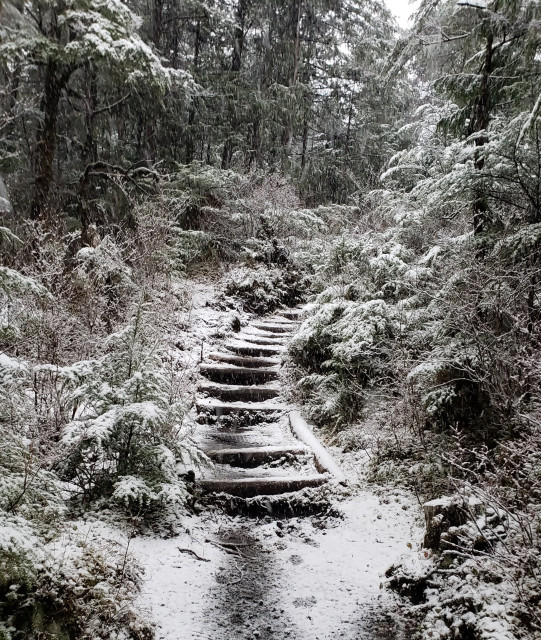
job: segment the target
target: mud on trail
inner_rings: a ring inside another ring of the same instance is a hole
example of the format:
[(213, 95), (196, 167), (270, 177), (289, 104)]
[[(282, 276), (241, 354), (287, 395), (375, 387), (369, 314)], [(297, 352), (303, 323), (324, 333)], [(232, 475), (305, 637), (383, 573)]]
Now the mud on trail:
[[(324, 507), (309, 516), (310, 509), (262, 512), (235, 508), (242, 504), (242, 497), (210, 501), (209, 509), (186, 518), (177, 536), (168, 538), (140, 537), (131, 540), (130, 549), (146, 572), (138, 604), (154, 622), (157, 640), (229, 640), (233, 639), (292, 640), (384, 640), (410, 637), (400, 617), (400, 604), (384, 586), (384, 573), (391, 564), (415, 555), (422, 534), (419, 509), (410, 495), (400, 491), (377, 495), (362, 484), (362, 458), (359, 454), (342, 454), (339, 461), (348, 481), (347, 489), (331, 481), (320, 487), (295, 492), (297, 508), (319, 502)], [(246, 331), (245, 343), (230, 342), (231, 356), (224, 352), (230, 339), (227, 314), (210, 304), (216, 293), (212, 286), (201, 285), (193, 289), (196, 293), (181, 339), (186, 346), (182, 357), (187, 371), (198, 369), (204, 340), (206, 353), (221, 349), (220, 359), (261, 358), (266, 347), (258, 346), (255, 354), (253, 341), (261, 341), (261, 330), (254, 326), (254, 335)], [(201, 419), (200, 410), (194, 422), (214, 455), (229, 427), (227, 420), (217, 429), (215, 420)], [(228, 367), (216, 367), (211, 360), (201, 374), (217, 376), (230, 375)], [(288, 447), (293, 445), (280, 419), (271, 425)], [(215, 389), (231, 391), (220, 382), (203, 382), (203, 391), (215, 394)], [(250, 422), (240, 433), (227, 436), (241, 438), (244, 447), (253, 427)], [(294, 473), (314, 473), (300, 458), (292, 468)], [(263, 474), (279, 473), (271, 463), (260, 468)], [(259, 322), (240, 313), (242, 327)], [(221, 465), (226, 472), (237, 481), (238, 470)], [(261, 379), (257, 384), (275, 386), (279, 381)], [(255, 428), (258, 439), (265, 432), (260, 425)], [(222, 401), (210, 399), (210, 411)]]

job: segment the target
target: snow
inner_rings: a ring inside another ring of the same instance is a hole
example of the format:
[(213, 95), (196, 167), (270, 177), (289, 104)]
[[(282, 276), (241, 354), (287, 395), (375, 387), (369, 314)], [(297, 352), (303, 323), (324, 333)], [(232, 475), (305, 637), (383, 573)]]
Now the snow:
[(15, 358), (13, 358), (4, 353), (0, 353), (0, 369), (4, 369), (9, 370), (7, 369), (18, 370), (28, 370), (25, 364)]
[(0, 266), (0, 291), (3, 290), (8, 293), (12, 290), (24, 293), (28, 292), (35, 295), (52, 298), (51, 294), (40, 284), (35, 279), (23, 275), (17, 271), (4, 266)]
[[(147, 577), (138, 603), (150, 610), (156, 622), (158, 640), (210, 639), (256, 637), (271, 625), (274, 638), (288, 637), (297, 640), (329, 640), (341, 637), (359, 640), (372, 637), (370, 624), (373, 617), (383, 616), (393, 608), (393, 596), (382, 588), (384, 573), (391, 563), (403, 560), (415, 563), (418, 555), (414, 550), (421, 538), (416, 509), (408, 496), (399, 494), (382, 501), (373, 493), (362, 490), (338, 506), (344, 518), (328, 521), (312, 518), (294, 518), (285, 521), (244, 519), (209, 515), (188, 520), (183, 534), (167, 540), (135, 538), (130, 547), (145, 568)], [(261, 566), (251, 567), (242, 556), (233, 558), (220, 546), (224, 531), (243, 533), (248, 541), (253, 538), (254, 548), (245, 541), (238, 543), (247, 556), (260, 555)], [(250, 599), (250, 580), (260, 578), (255, 614)], [(244, 582), (245, 598), (234, 603), (239, 579)], [(234, 627), (227, 621), (237, 614), (240, 626)], [(231, 609), (222, 605), (232, 600)]]
[(15, 555), (19, 554), (23, 551), (27, 554), (35, 555), (40, 551), (37, 537), (35, 537), (27, 521), (21, 517), (2, 514), (0, 518), (0, 551), (4, 554), (6, 553)]

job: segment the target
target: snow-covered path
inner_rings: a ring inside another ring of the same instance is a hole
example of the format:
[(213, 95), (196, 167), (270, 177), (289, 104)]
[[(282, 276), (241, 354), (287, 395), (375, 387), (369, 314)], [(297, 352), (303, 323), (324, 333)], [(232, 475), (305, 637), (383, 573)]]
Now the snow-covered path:
[[(140, 605), (149, 609), (156, 625), (156, 637), (161, 640), (224, 640), (233, 638), (292, 639), (297, 640), (378, 639), (403, 637), (391, 594), (381, 587), (386, 569), (394, 562), (413, 554), (421, 538), (417, 511), (408, 498), (398, 493), (382, 500), (372, 493), (360, 492), (337, 505), (342, 518), (303, 517), (280, 520), (258, 520), (209, 514), (188, 521), (186, 534), (170, 539), (135, 538), (130, 547), (146, 570), (146, 581), (140, 597)], [(198, 557), (187, 552), (192, 549)]]
[[(145, 578), (138, 604), (155, 622), (157, 640), (223, 640), (255, 638), (281, 640), (385, 639), (402, 637), (393, 596), (381, 587), (387, 567), (406, 556), (413, 555), (421, 540), (420, 509), (411, 497), (399, 491), (379, 497), (364, 485), (358, 470), (364, 463), (357, 458), (349, 467), (350, 495), (334, 503), (339, 517), (305, 516), (284, 519), (233, 517), (214, 511), (186, 518), (184, 532), (173, 538), (139, 537), (131, 540), (130, 549), (145, 570)], [(214, 307), (217, 291), (216, 283), (191, 282), (189, 294), (191, 301), (189, 311), (179, 317), (176, 339), (185, 347), (178, 356), (188, 375), (198, 367), (202, 350), (215, 350), (227, 338), (232, 312)], [(244, 324), (250, 319), (239, 312)]]

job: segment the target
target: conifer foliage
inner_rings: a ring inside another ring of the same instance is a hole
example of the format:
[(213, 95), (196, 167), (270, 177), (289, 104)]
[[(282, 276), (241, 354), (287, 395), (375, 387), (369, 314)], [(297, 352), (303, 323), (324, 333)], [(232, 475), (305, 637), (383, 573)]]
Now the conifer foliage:
[(289, 379), (305, 413), (343, 450), (367, 449), (371, 481), (407, 485), (427, 507), (427, 533), (419, 567), (390, 567), (388, 584), (415, 601), (411, 612), (419, 638), (470, 640), (536, 638), (540, 633), (541, 461), (541, 2), (537, 0), (420, 0), (410, 31), (399, 31), (383, 0), (28, 0), (2, 0), (0, 12), (0, 638), (152, 638), (152, 632), (133, 606), (142, 579), (123, 542), (102, 548), (91, 540), (90, 525), (132, 535), (144, 529), (171, 533), (195, 500), (190, 470), (208, 462), (192, 441), (193, 372), (177, 353), (191, 349), (177, 335), (190, 329), (191, 307), (185, 295), (196, 275), (221, 280), (215, 306), (254, 315), (310, 299), (303, 323), (289, 345)]

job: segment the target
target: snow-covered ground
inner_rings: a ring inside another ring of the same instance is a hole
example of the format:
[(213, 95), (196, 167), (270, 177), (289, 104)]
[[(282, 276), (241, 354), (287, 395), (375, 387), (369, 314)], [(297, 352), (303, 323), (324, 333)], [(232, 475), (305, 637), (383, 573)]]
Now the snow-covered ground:
[(371, 639), (400, 637), (400, 623), (394, 613), (395, 603), (391, 594), (382, 587), (385, 571), (391, 564), (407, 557), (415, 558), (422, 534), (417, 510), (408, 497), (400, 494), (389, 496), (383, 501), (368, 491), (358, 491), (355, 495), (337, 504), (342, 517), (298, 517), (281, 520), (268, 518), (259, 520), (210, 514), (187, 521), (185, 534), (169, 539), (135, 538), (129, 547), (145, 568), (146, 577), (140, 598), (141, 606), (149, 609), (156, 625), (156, 637), (162, 640), (217, 640), (235, 638), (291, 638), (297, 640)]

